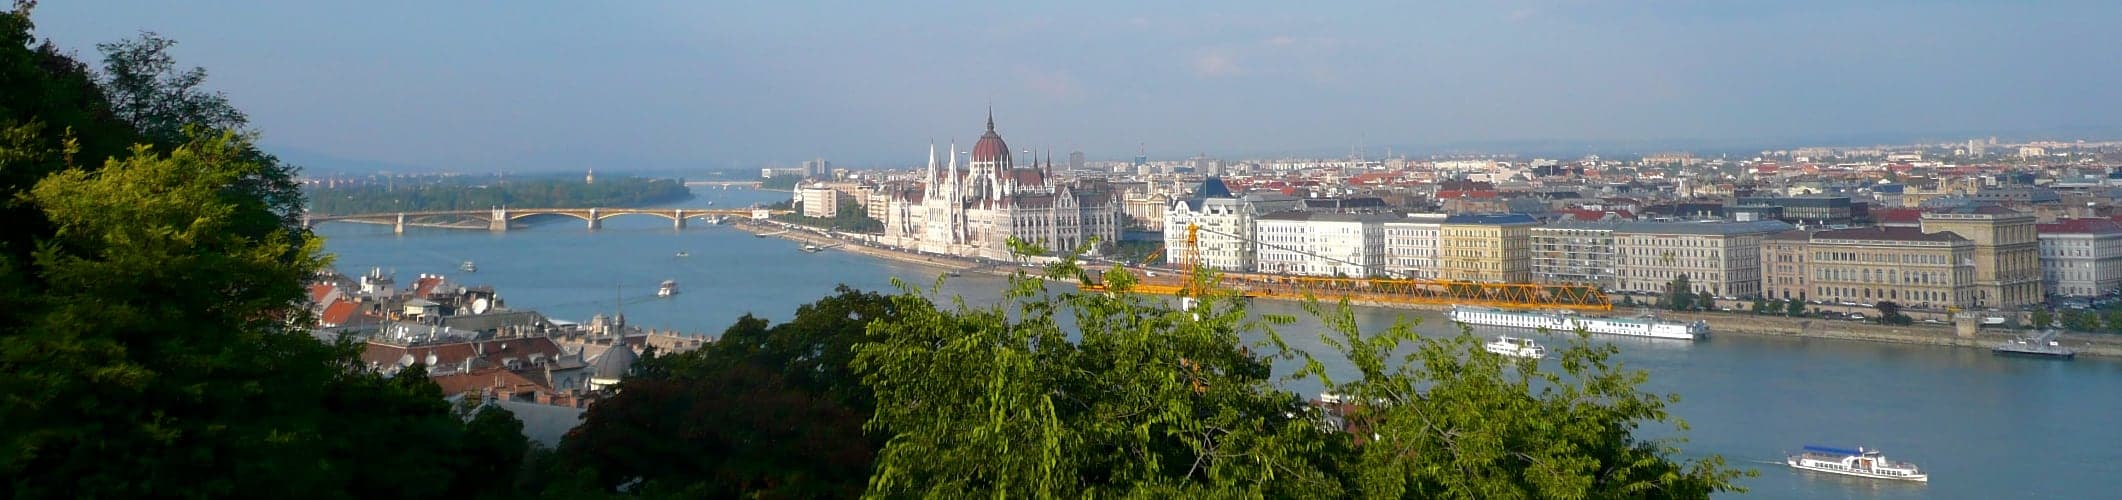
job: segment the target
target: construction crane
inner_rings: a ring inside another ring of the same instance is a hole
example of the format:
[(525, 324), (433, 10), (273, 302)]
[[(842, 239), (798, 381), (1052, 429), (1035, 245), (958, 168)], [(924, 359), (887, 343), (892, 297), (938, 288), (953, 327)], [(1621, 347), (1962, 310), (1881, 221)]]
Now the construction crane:
[[(1225, 273), (1214, 286), (1234, 290), (1244, 297), (1296, 298), (1305, 296), (1344, 297), (1357, 302), (1388, 304), (1463, 305), (1513, 308), (1564, 309), (1586, 311), (1611, 311), (1612, 303), (1604, 292), (1593, 286), (1577, 284), (1492, 283), (1457, 280), (1322, 277), (1245, 273)], [(1364, 267), (1360, 264), (1303, 250), (1258, 241), (1252, 238), (1202, 228), (1190, 223), (1177, 267), (1186, 271), (1186, 275), (1160, 279), (1152, 276), (1141, 280), (1131, 288), (1138, 293), (1176, 295), (1186, 298), (1202, 297), (1207, 292), (1197, 278), (1201, 262), (1199, 246), (1200, 233), (1205, 232), (1262, 246), (1297, 253), (1340, 264)], [(1082, 289), (1088, 291), (1108, 290), (1102, 280), (1082, 283)]]

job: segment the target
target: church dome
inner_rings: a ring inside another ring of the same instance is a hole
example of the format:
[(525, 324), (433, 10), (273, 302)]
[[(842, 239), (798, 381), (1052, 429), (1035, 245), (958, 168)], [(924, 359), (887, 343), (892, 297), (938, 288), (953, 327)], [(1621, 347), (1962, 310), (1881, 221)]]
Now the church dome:
[(987, 130), (975, 144), (971, 153), (971, 161), (975, 163), (996, 163), (1006, 166), (1011, 164), (1009, 148), (1003, 140), (995, 131), (991, 110), (987, 122)]

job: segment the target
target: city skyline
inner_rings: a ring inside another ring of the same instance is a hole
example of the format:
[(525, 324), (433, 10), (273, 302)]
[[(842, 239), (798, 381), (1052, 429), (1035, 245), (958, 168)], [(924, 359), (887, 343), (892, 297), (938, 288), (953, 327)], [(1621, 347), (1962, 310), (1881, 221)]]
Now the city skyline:
[(179, 64), (209, 69), (208, 85), (252, 112), (267, 147), (300, 164), (443, 170), (728, 169), (822, 157), (855, 167), (916, 164), (928, 141), (971, 143), (989, 104), (1002, 131), (1031, 149), (1087, 152), (1092, 160), (1126, 158), (1142, 147), (1155, 157), (1329, 154), (1354, 150), (1429, 153), (1688, 147), (1738, 150), (1819, 142), (1880, 143), (2024, 134), (2023, 138), (2098, 139), (2118, 129), (2096, 104), (2122, 97), (2122, 70), (2093, 63), (2122, 37), (2096, 25), (2122, 8), (2095, 2), (2028, 9), (2007, 5), (1801, 2), (1743, 6), (1684, 3), (1512, 2), (1433, 8), (1368, 5), (1325, 10), (1254, 3), (1211, 12), (1188, 6), (1104, 4), (1033, 10), (977, 4), (799, 6), (630, 4), (577, 13), (561, 4), (484, 6), (403, 4), (398, 7), (257, 4), (208, 12), (186, 6), (128, 2), (52, 3), (37, 8), (38, 35), (94, 60), (94, 45), (151, 30), (176, 40)]

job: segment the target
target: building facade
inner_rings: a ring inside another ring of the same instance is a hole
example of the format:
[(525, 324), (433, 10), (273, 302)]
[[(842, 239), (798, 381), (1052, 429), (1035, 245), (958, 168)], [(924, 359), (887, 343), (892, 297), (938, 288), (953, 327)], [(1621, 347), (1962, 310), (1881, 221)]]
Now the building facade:
[(1972, 242), (1975, 247), (1975, 295), (1972, 307), (2009, 309), (2038, 304), (2044, 301), (2036, 221), (2033, 215), (1993, 205), (1973, 205), (1925, 212), (1921, 217), (1922, 231), (1928, 233), (1951, 232)]
[(2122, 287), (2122, 224), (2108, 219), (2068, 219), (2037, 226), (2040, 264), (2047, 292), (2056, 296), (2080, 298), (2098, 297)]
[(1259, 215), (1254, 206), (1233, 195), (1219, 179), (1209, 178), (1196, 192), (1196, 197), (1173, 202), (1162, 216), (1166, 261), (1185, 266), (1187, 240), (1190, 231), (1194, 233), (1196, 249), (1201, 260), (1201, 265), (1227, 271), (1251, 271), (1256, 267), (1256, 246), (1252, 240), (1256, 233), (1255, 223)]
[(1763, 237), (1791, 229), (1791, 225), (1776, 221), (1755, 221), (1751, 222), (1627, 222), (1619, 224), (1614, 231), (1615, 253), (1618, 257), (1615, 269), (1621, 291), (1662, 292), (1680, 275), (1687, 276), (1693, 292), (1706, 292), (1715, 296), (1733, 298), (1758, 296), (1762, 293), (1760, 251)]
[(1816, 232), (1811, 237), (1806, 249), (1810, 254), (1805, 265), (1811, 289), (1809, 299), (1832, 303), (1875, 304), (1880, 301), (1893, 301), (1904, 306), (1927, 309), (1968, 308), (1976, 305), (1976, 244), (1952, 232), (1927, 232), (1916, 228), (1894, 227), (1868, 227)]
[(949, 255), (998, 259), (1014, 258), (1007, 242), (1012, 238), (1039, 245), (1053, 252), (1069, 251), (1094, 240), (1102, 243), (1094, 252), (1117, 242), (1124, 217), (1121, 199), (1110, 187), (1086, 182), (1060, 182), (1052, 176), (1051, 161), (1021, 169), (1014, 164), (1009, 147), (996, 132), (991, 114), (984, 135), (977, 141), (962, 168), (956, 146), (950, 148), (948, 162), (939, 162), (932, 144), (926, 170), (919, 185), (894, 188), (884, 198), (883, 216), (872, 215), (886, 224), (880, 243)]
[(1761, 258), (1763, 297), (1774, 300), (1805, 300), (1810, 297), (1806, 269), (1807, 248), (1812, 234), (1808, 231), (1796, 229), (1766, 236), (1762, 239)]
[(1383, 224), (1393, 218), (1387, 215), (1298, 212), (1284, 212), (1259, 216), (1256, 225), (1257, 271), (1267, 273), (1319, 276), (1371, 277), (1382, 275), (1385, 258)]
[(1438, 256), (1440, 227), (1448, 215), (1442, 214), (1410, 214), (1405, 218), (1383, 222), (1383, 229), (1386, 240), (1385, 247), (1386, 257), (1385, 272), (1391, 276), (1406, 279), (1436, 279), (1442, 276)]
[(838, 191), (824, 186), (808, 186), (798, 188), (797, 200), (802, 206), (802, 212), (804, 216), (818, 218), (832, 218), (837, 216), (838, 202)]
[(1531, 250), (1530, 238), (1531, 229), (1538, 224), (1532, 217), (1522, 214), (1456, 214), (1448, 216), (1440, 225), (1438, 253), (1441, 279), (1498, 283), (1525, 283), (1531, 280), (1530, 258)]
[(1605, 290), (1612, 290), (1618, 287), (1615, 229), (1620, 225), (1620, 221), (1562, 221), (1532, 228), (1530, 232), (1531, 257), (1530, 268), (1533, 282), (1545, 284), (1581, 284), (1597, 286)]

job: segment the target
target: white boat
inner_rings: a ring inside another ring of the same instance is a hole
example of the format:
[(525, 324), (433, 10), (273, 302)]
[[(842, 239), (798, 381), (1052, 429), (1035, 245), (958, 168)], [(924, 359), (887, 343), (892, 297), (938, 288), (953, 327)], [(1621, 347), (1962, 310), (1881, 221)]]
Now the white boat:
[(805, 252), (815, 253), (823, 250), (823, 248), (815, 245), (809, 244), (801, 246), (801, 250)]
[(1582, 329), (1591, 333), (1684, 340), (1698, 340), (1709, 336), (1708, 324), (1701, 321), (1690, 323), (1661, 321), (1653, 317), (1631, 318), (1608, 318), (1579, 316), (1572, 314), (1557, 314), (1507, 311), (1493, 308), (1454, 306), (1448, 316), (1452, 321), (1473, 325), (1537, 329), (1544, 328), (1554, 332), (1572, 332)]
[(677, 257), (688, 257), (690, 256), (689, 252), (685, 251), (679, 251), (674, 255)]
[(1547, 353), (1545, 349), (1529, 338), (1499, 336), (1494, 340), (1485, 344), (1484, 347), (1488, 352), (1509, 357), (1531, 359), (1541, 359), (1546, 357)]
[(467, 273), (471, 273), (476, 272), (476, 264), (471, 260), (466, 260), (461, 263), (460, 270)]
[(1927, 482), (1928, 477), (1912, 463), (1889, 460), (1877, 450), (1870, 450), (1860, 447), (1854, 450), (1817, 446), (1806, 446), (1801, 454), (1788, 456), (1786, 462), (1792, 468), (1867, 478)]
[(657, 292), (657, 297), (670, 297), (675, 295), (678, 293), (677, 284), (674, 280), (666, 280), (661, 283)]

